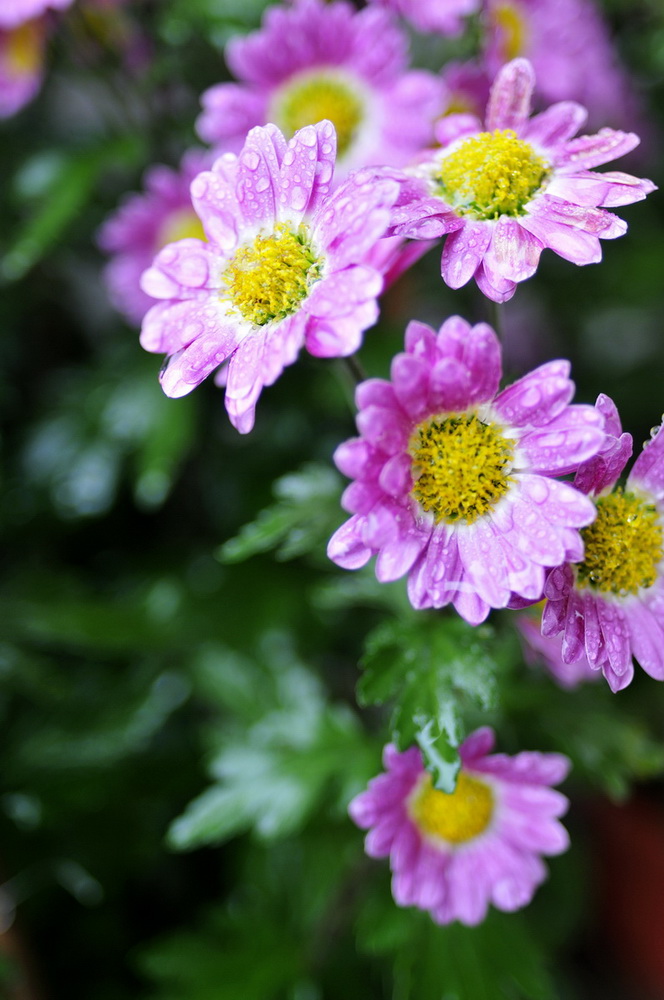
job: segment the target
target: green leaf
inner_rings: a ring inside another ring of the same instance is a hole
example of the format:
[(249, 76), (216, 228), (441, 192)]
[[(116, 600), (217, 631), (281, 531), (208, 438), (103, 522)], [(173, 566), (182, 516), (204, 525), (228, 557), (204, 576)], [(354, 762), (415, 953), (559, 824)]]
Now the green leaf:
[(322, 545), (338, 525), (341, 480), (334, 470), (326, 466), (312, 463), (305, 466), (299, 471), (285, 476), (275, 482), (273, 489), (277, 502), (260, 513), (256, 520), (245, 525), (237, 536), (224, 543), (218, 551), (218, 558), (225, 563), (239, 562), (259, 553), (275, 549), (279, 560), (288, 560), (304, 554)]
[(357, 927), (359, 947), (368, 954), (379, 956), (392, 954), (394, 958), (393, 1000), (530, 1000), (555, 1000), (558, 995), (540, 947), (531, 934), (527, 918), (520, 914), (504, 914), (491, 910), (483, 923), (476, 927), (466, 927), (456, 923), (446, 926), (436, 925), (428, 915), (411, 910), (398, 910), (386, 893), (380, 896), (375, 892), (368, 896), (360, 911)]
[(0, 279), (15, 281), (21, 278), (60, 241), (69, 226), (77, 219), (94, 192), (99, 176), (113, 163), (133, 164), (140, 159), (143, 148), (140, 138), (125, 136), (65, 155), (48, 151), (38, 154), (42, 163), (30, 160), (16, 180), (17, 191), (25, 196), (33, 195), (36, 203), (33, 211), (11, 244), (0, 264)]
[[(284, 663), (284, 650), (277, 654), (273, 679), (251, 664), (249, 676), (259, 690), (267, 686), (266, 695), (273, 694), (271, 711), (259, 695), (254, 724), (244, 728), (226, 725), (221, 730), (221, 746), (210, 763), (210, 773), (216, 783), (191, 803), (169, 829), (168, 840), (173, 849), (188, 850), (206, 844), (222, 842), (249, 829), (261, 840), (275, 840), (295, 832), (320, 810), (321, 802), (338, 810), (344, 809), (350, 796), (363, 787), (375, 771), (374, 750), (365, 737), (354, 714), (344, 705), (328, 704), (319, 681), (305, 668), (291, 659)], [(247, 715), (246, 688), (237, 682), (226, 703), (239, 711), (244, 727)], [(217, 659), (223, 678), (235, 674), (239, 661), (223, 656)], [(205, 669), (208, 688), (215, 661), (207, 654)]]
[(448, 791), (453, 789), (459, 764), (456, 750), (464, 735), (463, 714), (468, 707), (478, 707), (486, 712), (497, 705), (497, 673), (500, 668), (501, 651), (496, 652), (499, 637), (488, 625), (473, 629), (460, 619), (435, 615), (423, 615), (409, 621), (394, 620), (382, 624), (368, 636), (362, 661), (363, 675), (358, 686), (358, 701), (363, 706), (395, 701), (391, 722), (392, 737), (401, 751), (417, 742), (434, 776), (436, 786)]

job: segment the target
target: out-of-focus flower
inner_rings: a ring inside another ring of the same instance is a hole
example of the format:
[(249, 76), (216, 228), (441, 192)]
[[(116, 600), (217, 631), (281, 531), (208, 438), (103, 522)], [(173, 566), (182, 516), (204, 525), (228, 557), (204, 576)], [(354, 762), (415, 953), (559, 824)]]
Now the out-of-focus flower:
[(41, 85), (43, 76), (46, 35), (46, 25), (43, 19), (38, 18), (20, 24), (16, 27), (5, 30), (0, 26), (0, 118), (10, 117), (18, 111), (36, 95)]
[(0, 5), (0, 28), (9, 29), (14, 28), (30, 20), (38, 18), (48, 10), (61, 10), (70, 6), (74, 0), (4, 0)]
[(484, 10), (485, 61), (491, 74), (495, 74), (503, 64), (517, 57), (527, 57), (532, 63), (537, 76), (540, 96), (547, 101), (577, 100), (587, 107), (592, 125), (610, 123), (623, 126), (633, 121), (636, 109), (636, 98), (626, 72), (620, 63), (610, 37), (608, 28), (593, 0), (486, 0)]
[(435, 32), (445, 35), (457, 35), (463, 30), (463, 18), (476, 12), (479, 8), (480, 0), (369, 0), (392, 10), (402, 16), (421, 32)]
[(242, 82), (218, 84), (202, 94), (203, 112), (196, 125), (202, 138), (224, 149), (239, 150), (249, 127), (273, 121), (288, 138), (300, 128), (327, 118), (336, 126), (338, 149), (337, 180), (351, 169), (365, 165), (404, 164), (433, 140), (433, 121), (441, 106), (442, 82), (430, 72), (407, 69), (407, 39), (388, 12), (369, 7), (358, 12), (342, 0), (326, 4), (323, 0), (300, 0), (290, 8), (269, 7), (260, 30), (227, 43), (226, 60), (232, 72)]
[(105, 270), (104, 275), (111, 300), (116, 308), (132, 323), (139, 323), (148, 309), (154, 305), (154, 300), (140, 288), (141, 274), (149, 267), (158, 251), (165, 245), (186, 237), (205, 238), (201, 222), (193, 207), (190, 192), (190, 185), (193, 179), (211, 163), (209, 153), (193, 149), (184, 156), (179, 171), (162, 165), (154, 166), (147, 171), (144, 181), (144, 193), (129, 195), (114, 214), (105, 222), (98, 234), (99, 245), (107, 253), (113, 255)]
[(545, 637), (563, 633), (561, 652), (564, 662), (574, 663), (583, 657), (602, 670), (613, 692), (628, 686), (634, 676), (633, 655), (651, 677), (664, 681), (664, 426), (659, 427), (636, 460), (624, 488), (614, 488), (632, 451), (631, 435), (623, 433), (615, 404), (603, 395), (596, 404), (606, 416), (609, 441), (597, 457), (580, 467), (574, 484), (594, 499), (597, 514), (592, 524), (582, 531), (585, 549), (583, 558), (554, 569), (546, 581), (542, 630)]
[(386, 772), (371, 780), (368, 789), (350, 802), (349, 814), (360, 827), (369, 830), (365, 843), (366, 854), (375, 858), (390, 857), (393, 896), (399, 905), (429, 910), (436, 923), (446, 924), (456, 920), (471, 926), (483, 921), (490, 903), (503, 911), (514, 911), (528, 904), (548, 873), (540, 855), (555, 855), (568, 849), (569, 836), (557, 818), (566, 812), (568, 799), (550, 787), (566, 778), (570, 761), (557, 753), (521, 752), (512, 757), (493, 753), (494, 733), (488, 726), (475, 731), (460, 745), (461, 767), (455, 792), (448, 794), (432, 787), (431, 775), (423, 768), (421, 753), (416, 747), (399, 754), (391, 744), (385, 748), (383, 760)]
[(601, 676), (598, 668), (593, 668), (584, 655), (575, 663), (566, 663), (562, 657), (562, 635), (555, 637), (544, 637), (541, 632), (541, 603), (516, 615), (514, 621), (523, 641), (524, 658), (532, 667), (543, 666), (562, 688), (572, 689), (585, 682), (598, 680)]
[(444, 66), (441, 75), (444, 87), (443, 108), (444, 115), (459, 114), (471, 114), (481, 120), (484, 116), (490, 92), (491, 80), (484, 65), (475, 61), (457, 62), (452, 61)]
[(591, 169), (631, 151), (639, 142), (637, 135), (603, 128), (598, 134), (572, 138), (585, 121), (586, 110), (574, 102), (561, 102), (529, 119), (535, 77), (530, 62), (517, 58), (500, 71), (492, 87), (484, 125), (470, 114), (444, 116), (436, 125), (436, 135), (443, 148), (432, 150), (407, 174), (393, 218), (392, 234), (418, 238), (433, 238), (448, 232), (441, 261), (442, 277), (451, 288), (461, 287), (474, 277), (483, 293), (495, 301), (504, 302), (514, 294), (517, 284), (535, 274), (542, 250), (548, 248), (579, 266), (600, 261), (602, 255), (600, 239), (616, 238), (626, 232), (626, 223), (605, 209), (641, 200), (656, 187), (652, 183), (618, 171), (596, 173)]
[(353, 516), (335, 532), (327, 549), (331, 559), (346, 569), (360, 568), (377, 552), (376, 575), (384, 583), (408, 574), (408, 594), (414, 608), (441, 607), (451, 603), (470, 624), (483, 622), (491, 608), (504, 608), (514, 593), (529, 601), (541, 598), (546, 568), (557, 566), (567, 558), (580, 559), (584, 553), (578, 530), (594, 518), (593, 503), (573, 486), (550, 477), (569, 474), (604, 444), (603, 417), (593, 406), (569, 405), (574, 389), (566, 360), (545, 364), (496, 395), (501, 376), (500, 346), (492, 329), (484, 323), (473, 327), (459, 317), (451, 317), (437, 333), (420, 322), (412, 322), (406, 330), (406, 351), (392, 361), (391, 382), (373, 378), (357, 387), (359, 437), (340, 445), (334, 456), (340, 471), (355, 479), (344, 494), (343, 505)]
[(367, 171), (358, 171), (331, 195), (336, 147), (334, 129), (329, 121), (300, 129), (288, 144), (274, 124), (251, 130), (239, 157), (228, 153), (191, 183), (192, 200), (209, 242), (188, 238), (164, 247), (143, 277), (142, 286), (149, 295), (166, 300), (154, 306), (144, 318), (140, 343), (148, 350), (170, 355), (161, 375), (163, 391), (176, 398), (189, 392), (227, 359), (225, 406), (234, 425), (242, 434), (252, 430), (256, 402), (263, 387), (276, 381), (285, 366), (294, 362), (302, 346), (318, 357), (348, 356), (358, 348), (364, 332), (378, 316), (377, 298), (384, 284), (380, 272), (361, 262), (384, 232), (399, 185), (389, 180), (378, 181)]

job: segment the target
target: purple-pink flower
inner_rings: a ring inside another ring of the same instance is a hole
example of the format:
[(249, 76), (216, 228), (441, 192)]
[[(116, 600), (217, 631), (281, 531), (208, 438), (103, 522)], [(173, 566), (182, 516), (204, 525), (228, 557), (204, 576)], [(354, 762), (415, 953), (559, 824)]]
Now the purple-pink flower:
[(0, 17), (0, 118), (9, 118), (35, 97), (41, 85), (44, 66), (44, 52), (46, 40), (46, 24), (44, 19), (36, 19), (19, 24), (15, 27), (3, 28)]
[(455, 791), (448, 794), (433, 787), (431, 776), (423, 767), (421, 753), (416, 747), (400, 753), (390, 744), (385, 749), (383, 759), (386, 772), (371, 780), (368, 789), (352, 800), (348, 809), (352, 818), (362, 829), (370, 829), (364, 845), (368, 855), (375, 858), (389, 857), (393, 875), (391, 892), (400, 906), (413, 906), (429, 911), (435, 922), (445, 925), (455, 920), (473, 926), (485, 919), (489, 904), (509, 913), (528, 904), (548, 873), (540, 855), (555, 855), (568, 849), (569, 837), (558, 818), (567, 811), (568, 799), (550, 787), (566, 778), (570, 761), (558, 753), (521, 752), (514, 756), (493, 753), (494, 733), (488, 726), (473, 732), (460, 746), (461, 767)]
[(342, 0), (300, 0), (288, 8), (273, 6), (266, 11), (262, 28), (244, 37), (231, 40), (225, 49), (228, 66), (240, 82), (218, 84), (202, 94), (203, 112), (197, 124), (200, 137), (224, 150), (239, 150), (249, 128), (273, 121), (288, 138), (300, 128), (327, 118), (336, 126), (338, 147), (337, 181), (350, 170), (365, 165), (404, 164), (433, 140), (433, 122), (441, 107), (442, 84), (433, 74), (420, 70), (408, 70), (406, 37), (388, 12), (370, 7), (359, 12)]
[(441, 147), (424, 155), (417, 166), (409, 169), (393, 217), (392, 234), (427, 239), (447, 233), (441, 264), (442, 277), (451, 288), (460, 288), (473, 277), (485, 295), (495, 301), (504, 302), (514, 294), (517, 284), (535, 274), (542, 250), (548, 247), (567, 260), (580, 265), (601, 261), (600, 239), (616, 238), (626, 232), (627, 223), (605, 209), (641, 200), (656, 187), (652, 183), (618, 171), (596, 173), (592, 169), (632, 150), (640, 141), (635, 134), (603, 129), (597, 134), (572, 138), (586, 120), (586, 110), (572, 101), (560, 102), (529, 119), (535, 76), (530, 62), (517, 58), (502, 69), (493, 83), (484, 124), (470, 114), (449, 115), (438, 122), (436, 131)]
[(61, 10), (70, 6), (74, 0), (5, 0), (0, 5), (0, 28), (11, 29), (15, 28), (27, 21), (40, 17), (48, 10), (54, 9)]
[(501, 370), (500, 346), (493, 330), (484, 323), (473, 327), (458, 316), (444, 322), (438, 334), (420, 322), (410, 322), (406, 332), (406, 352), (393, 358), (390, 381), (371, 379), (357, 386), (358, 426), (361, 436), (340, 445), (334, 459), (341, 472), (356, 480), (344, 492), (343, 505), (353, 516), (334, 533), (327, 550), (331, 559), (346, 569), (358, 569), (377, 553), (376, 576), (384, 583), (408, 574), (408, 593), (414, 608), (444, 607), (450, 602), (471, 625), (483, 622), (491, 608), (504, 608), (515, 594), (528, 601), (541, 598), (547, 568), (584, 555), (579, 530), (594, 518), (593, 503), (571, 485), (553, 478), (570, 473), (599, 450), (605, 439), (602, 414), (592, 406), (569, 404), (574, 392), (567, 360), (548, 362), (499, 393)]
[(112, 257), (103, 273), (111, 300), (116, 308), (132, 323), (139, 323), (149, 308), (154, 305), (154, 300), (140, 288), (141, 275), (149, 267), (158, 251), (167, 244), (186, 237), (205, 237), (200, 220), (194, 210), (189, 189), (193, 178), (210, 164), (210, 154), (202, 151), (192, 150), (184, 156), (179, 172), (164, 165), (153, 166), (147, 171), (144, 181), (144, 193), (129, 195), (115, 212), (105, 222), (98, 235), (99, 246)]
[(583, 557), (552, 570), (545, 585), (546, 604), (541, 628), (545, 637), (563, 633), (561, 656), (566, 663), (575, 663), (585, 656), (592, 666), (601, 669), (614, 693), (628, 685), (634, 676), (633, 656), (651, 677), (664, 681), (664, 426), (658, 428), (634, 464), (623, 488), (615, 486), (632, 452), (632, 436), (622, 432), (618, 412), (609, 397), (601, 396), (596, 404), (606, 417), (607, 443), (600, 453), (578, 470), (574, 484), (594, 499), (597, 517), (582, 533), (585, 548)]
[(548, 101), (576, 100), (588, 108), (591, 123), (623, 125), (632, 120), (637, 109), (634, 91), (626, 72), (620, 63), (609, 33), (608, 27), (593, 0), (485, 0), (483, 13), (486, 65), (493, 76), (504, 63), (518, 57), (527, 57), (531, 62), (537, 75), (540, 97)]
[(460, 33), (464, 27), (463, 18), (476, 12), (480, 4), (480, 0), (369, 0), (392, 10), (402, 16), (421, 32), (434, 32), (446, 35), (455, 35)]
[(293, 364), (302, 345), (318, 357), (338, 357), (357, 351), (364, 331), (378, 318), (377, 298), (383, 286), (382, 274), (363, 262), (385, 230), (399, 185), (359, 170), (331, 195), (335, 157), (335, 132), (329, 120), (300, 130), (288, 143), (274, 124), (251, 130), (239, 157), (229, 153), (218, 160), (211, 170), (197, 175), (191, 186), (192, 200), (208, 240), (184, 239), (163, 248), (143, 277), (142, 287), (148, 294), (164, 300), (149, 310), (143, 321), (141, 339), (143, 348), (170, 356), (160, 378), (166, 395), (177, 397), (187, 393), (227, 360), (225, 405), (234, 426), (244, 434), (253, 427), (256, 402), (263, 387), (274, 383), (286, 365)]

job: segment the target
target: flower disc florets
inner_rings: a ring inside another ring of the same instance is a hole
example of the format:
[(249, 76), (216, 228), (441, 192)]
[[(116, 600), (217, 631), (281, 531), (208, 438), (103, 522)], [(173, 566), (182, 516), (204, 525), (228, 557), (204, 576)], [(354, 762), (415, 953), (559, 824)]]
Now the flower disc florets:
[(409, 599), (416, 608), (442, 607), (450, 603), (473, 625), (483, 621), (491, 607), (505, 607), (515, 594), (529, 601), (541, 597), (546, 567), (557, 566), (564, 551), (579, 560), (584, 552), (578, 529), (591, 523), (595, 506), (570, 485), (553, 478), (573, 471), (604, 444), (603, 417), (594, 407), (569, 405), (573, 392), (567, 361), (549, 362), (498, 394), (501, 372), (500, 349), (493, 330), (484, 324), (473, 327), (454, 316), (437, 333), (420, 323), (410, 323), (406, 333), (406, 352), (393, 359), (391, 383), (373, 379), (357, 387), (359, 437), (340, 446), (334, 456), (340, 470), (355, 479), (344, 494), (343, 505), (354, 515), (336, 531), (327, 549), (331, 559), (347, 569), (359, 568), (377, 553), (376, 574), (383, 582), (408, 574)]
[(494, 423), (482, 421), (475, 412), (456, 415), (433, 417), (417, 425), (411, 437), (409, 448), (412, 458), (412, 474), (414, 482), (411, 494), (423, 511), (432, 512), (436, 523), (443, 521), (450, 524), (460, 521), (471, 524), (494, 509), (499, 500), (506, 494), (512, 481), (509, 475), (514, 454), (514, 442), (504, 436)]
[(538, 155), (531, 145), (518, 138), (512, 129), (496, 130), (465, 139), (455, 151), (443, 158), (435, 178), (439, 183), (441, 196), (458, 214), (477, 219), (496, 219), (503, 215), (516, 216), (523, 214), (526, 206), (543, 185), (548, 174), (548, 166), (544, 158)]
[(484, 920), (489, 904), (508, 912), (526, 906), (547, 873), (540, 855), (555, 855), (565, 850), (570, 840), (558, 819), (567, 809), (567, 798), (549, 787), (565, 779), (570, 762), (560, 754), (546, 753), (492, 754), (494, 735), (488, 727), (473, 732), (459, 747), (461, 766), (455, 791), (449, 794), (432, 787), (431, 776), (423, 768), (421, 753), (416, 747), (400, 753), (389, 744), (383, 754), (386, 771), (370, 781), (368, 789), (351, 801), (348, 812), (360, 828), (369, 830), (365, 843), (366, 853), (375, 858), (389, 857), (393, 874), (392, 889), (395, 900), (400, 906), (414, 906), (429, 912), (436, 923), (446, 924), (456, 920), (472, 926)]
[(628, 685), (634, 674), (633, 655), (653, 678), (664, 681), (664, 429), (657, 429), (632, 468), (624, 489), (614, 487), (632, 452), (631, 435), (622, 433), (616, 408), (608, 397), (601, 396), (596, 403), (607, 419), (607, 443), (596, 458), (580, 466), (574, 484), (595, 499), (596, 519), (582, 533), (586, 545), (583, 558), (553, 570), (546, 581), (545, 594), (548, 599), (543, 614), (542, 631), (545, 638), (562, 634), (561, 654), (565, 663), (573, 664), (586, 658), (594, 669), (601, 669), (614, 692)]
[(617, 172), (595, 173), (590, 169), (631, 151), (640, 141), (635, 134), (603, 129), (597, 134), (572, 138), (587, 118), (585, 109), (571, 101), (561, 102), (530, 118), (530, 105), (535, 81), (532, 67), (526, 59), (515, 59), (500, 70), (492, 86), (484, 124), (471, 114), (453, 114), (440, 119), (435, 131), (441, 147), (423, 155), (418, 164), (402, 175), (402, 193), (393, 214), (392, 234), (421, 239), (447, 234), (442, 257), (442, 277), (451, 288), (459, 288), (474, 277), (483, 293), (495, 301), (505, 301), (514, 294), (517, 283), (533, 276), (541, 253), (547, 247), (576, 264), (589, 264), (601, 260), (600, 239), (612, 239), (625, 233), (627, 224), (605, 209), (641, 200), (655, 188), (652, 182)]
[(389, 210), (398, 192), (398, 184), (358, 171), (331, 195), (336, 135), (330, 121), (301, 129), (288, 144), (274, 125), (251, 130), (239, 158), (229, 153), (196, 177), (190, 186), (194, 208), (203, 225), (207, 240), (185, 239), (164, 247), (143, 277), (143, 290), (166, 301), (154, 306), (144, 318), (141, 339), (144, 348), (170, 355), (160, 378), (166, 394), (181, 397), (226, 361), (226, 406), (233, 423), (243, 433), (253, 426), (255, 404), (263, 387), (275, 381), (285, 366), (294, 362), (302, 345), (319, 357), (348, 355), (358, 348), (364, 330), (378, 318), (376, 298), (383, 286), (381, 274), (367, 263), (389, 220)]
[(293, 5), (267, 8), (261, 29), (229, 42), (225, 53), (228, 66), (240, 82), (218, 84), (202, 94), (203, 112), (196, 125), (203, 140), (216, 144), (218, 150), (238, 149), (250, 127), (273, 121), (289, 139), (298, 129), (325, 119), (333, 122), (337, 133), (338, 151), (337, 181), (354, 168), (379, 164), (400, 165), (408, 162), (433, 140), (433, 123), (442, 106), (443, 82), (428, 71), (408, 69), (407, 38), (390, 12), (369, 7), (359, 11), (343, 0), (301, 0)]

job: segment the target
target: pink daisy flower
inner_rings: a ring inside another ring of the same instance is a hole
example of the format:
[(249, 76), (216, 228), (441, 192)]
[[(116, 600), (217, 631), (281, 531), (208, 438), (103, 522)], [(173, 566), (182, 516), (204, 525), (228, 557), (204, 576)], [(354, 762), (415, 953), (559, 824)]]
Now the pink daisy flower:
[(542, 250), (548, 247), (572, 263), (582, 265), (601, 261), (600, 239), (613, 239), (625, 233), (627, 224), (605, 208), (637, 202), (656, 188), (652, 183), (621, 172), (594, 173), (591, 168), (629, 152), (640, 142), (635, 134), (603, 129), (596, 135), (571, 138), (585, 122), (586, 110), (571, 101), (558, 103), (530, 119), (530, 104), (535, 81), (532, 67), (526, 59), (515, 59), (500, 71), (492, 86), (484, 126), (472, 115), (451, 115), (440, 120), (435, 130), (442, 148), (430, 151), (415, 168), (409, 169), (393, 219), (392, 234), (420, 238), (439, 235), (441, 215), (449, 233), (442, 255), (441, 275), (451, 288), (461, 287), (474, 277), (483, 293), (495, 301), (505, 301), (513, 296), (517, 284), (535, 274)]
[(473, 14), (478, 10), (480, 0), (369, 0), (392, 10), (402, 16), (421, 32), (434, 32), (446, 35), (457, 35), (463, 30), (463, 17)]
[(523, 612), (515, 616), (514, 620), (522, 640), (524, 658), (529, 665), (535, 667), (544, 667), (560, 687), (570, 690), (585, 682), (598, 680), (600, 676), (599, 669), (593, 667), (584, 655), (573, 663), (566, 663), (562, 657), (562, 635), (555, 637), (543, 636), (541, 632), (541, 605), (536, 605), (532, 610)]
[(585, 656), (593, 667), (601, 669), (614, 693), (628, 685), (634, 676), (633, 656), (651, 677), (664, 681), (664, 427), (660, 425), (634, 464), (623, 488), (614, 488), (632, 451), (632, 436), (622, 433), (617, 410), (609, 398), (601, 395), (596, 406), (606, 415), (609, 442), (596, 458), (580, 467), (574, 484), (594, 499), (597, 517), (582, 533), (585, 549), (583, 557), (551, 571), (543, 591), (548, 599), (543, 613), (542, 632), (546, 637), (563, 633), (561, 652), (565, 663), (575, 663)]
[(548, 101), (576, 100), (586, 106), (593, 122), (623, 124), (633, 119), (636, 108), (635, 96), (626, 73), (620, 64), (606, 24), (597, 6), (590, 0), (486, 0), (484, 10), (485, 60), (490, 73), (495, 74), (503, 64), (517, 57), (526, 57), (531, 61), (537, 75), (541, 97)]
[(505, 608), (514, 593), (529, 601), (541, 598), (546, 570), (569, 558), (582, 558), (583, 550), (578, 529), (590, 523), (594, 515), (592, 502), (572, 486), (551, 477), (567, 474), (597, 452), (605, 440), (602, 415), (592, 406), (568, 405), (574, 391), (566, 360), (543, 365), (497, 395), (501, 374), (500, 346), (492, 329), (484, 323), (473, 327), (458, 316), (445, 321), (438, 334), (420, 322), (410, 322), (406, 332), (406, 352), (393, 358), (390, 382), (372, 378), (356, 388), (360, 437), (342, 444), (333, 456), (341, 472), (355, 479), (344, 494), (343, 505), (353, 516), (334, 533), (327, 550), (331, 559), (346, 569), (360, 568), (377, 552), (376, 575), (384, 583), (408, 574), (408, 594), (414, 608), (443, 607), (450, 603), (471, 625), (483, 622), (491, 608)]
[(223, 83), (210, 88), (201, 96), (204, 110), (196, 125), (202, 139), (229, 149), (238, 149), (250, 127), (273, 121), (288, 138), (300, 128), (327, 118), (336, 126), (338, 148), (337, 179), (350, 170), (365, 165), (404, 164), (433, 140), (433, 122), (440, 109), (441, 83), (434, 75), (422, 70), (407, 71), (407, 38), (388, 13), (371, 7), (358, 12), (348, 3), (300, 0), (290, 8), (272, 7), (267, 10), (261, 30), (228, 42), (225, 61), (240, 83)]
[(364, 331), (378, 318), (377, 298), (384, 284), (380, 272), (362, 262), (385, 229), (399, 186), (359, 170), (330, 196), (335, 156), (335, 133), (330, 121), (301, 129), (288, 144), (274, 124), (251, 130), (239, 157), (226, 153), (210, 171), (199, 174), (191, 185), (193, 203), (208, 240), (186, 239), (164, 247), (144, 275), (141, 286), (149, 295), (166, 300), (152, 307), (143, 320), (141, 343), (145, 349), (170, 355), (160, 378), (166, 395), (177, 397), (189, 392), (227, 359), (225, 406), (235, 427), (244, 434), (253, 427), (256, 400), (264, 386), (274, 383), (285, 366), (294, 362), (302, 345), (316, 357), (338, 357), (356, 352)]
[(25, 22), (5, 30), (0, 25), (0, 118), (10, 117), (36, 96), (42, 83), (44, 64), (44, 54), (46, 39), (46, 24), (42, 18)]
[(70, 6), (74, 0), (4, 0), (0, 5), (0, 28), (11, 29), (15, 28), (27, 21), (40, 17), (48, 10), (61, 10)]
[(386, 772), (371, 780), (368, 789), (350, 802), (349, 813), (358, 826), (369, 830), (364, 847), (370, 858), (390, 857), (393, 896), (399, 906), (413, 906), (429, 911), (435, 922), (445, 925), (455, 920), (473, 926), (485, 919), (489, 904), (509, 913), (527, 905), (548, 873), (540, 855), (560, 854), (570, 845), (567, 832), (557, 819), (568, 810), (568, 798), (549, 787), (562, 781), (569, 771), (569, 760), (557, 753), (522, 752), (514, 756), (490, 753), (494, 745), (494, 732), (486, 726), (473, 732), (460, 746), (461, 767), (455, 792), (448, 794), (433, 787), (431, 775), (424, 769), (419, 749), (411, 748), (401, 754), (391, 745), (386, 746), (383, 757)]
[(190, 185), (195, 176), (209, 165), (210, 155), (205, 151), (191, 150), (184, 156), (179, 171), (162, 165), (153, 166), (145, 173), (143, 194), (130, 194), (117, 210), (105, 221), (97, 236), (101, 249), (113, 256), (103, 273), (112, 304), (132, 323), (139, 323), (149, 308), (154, 305), (154, 300), (140, 288), (141, 275), (149, 267), (158, 251), (167, 244), (189, 236), (206, 239), (201, 222), (193, 207), (190, 192)]

